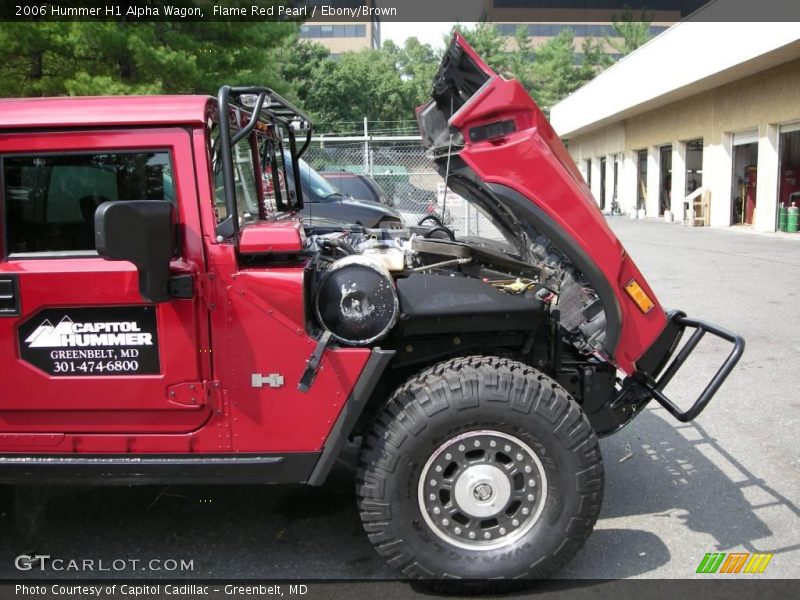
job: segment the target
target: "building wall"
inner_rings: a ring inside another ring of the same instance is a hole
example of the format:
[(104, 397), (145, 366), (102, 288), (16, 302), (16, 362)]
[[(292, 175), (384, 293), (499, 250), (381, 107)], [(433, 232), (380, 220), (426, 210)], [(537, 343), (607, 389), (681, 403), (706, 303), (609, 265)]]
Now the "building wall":
[[(531, 48), (538, 48), (554, 38), (561, 29), (568, 28), (572, 30), (574, 35), (573, 42), (575, 50), (578, 54), (582, 54), (583, 44), (587, 39), (601, 44), (605, 52), (615, 57), (619, 58), (619, 51), (606, 41), (605, 36), (611, 38), (617, 46), (622, 40), (616, 36), (610, 20), (615, 15), (609, 12), (608, 20), (602, 22), (588, 23), (584, 22), (546, 23), (497, 23), (496, 26), (501, 35), (505, 37), (505, 47), (507, 51), (512, 52), (518, 50), (518, 45), (515, 38), (517, 27), (521, 25), (527, 27), (529, 32), (527, 38)], [(661, 33), (674, 23), (674, 20), (655, 23), (651, 23), (650, 34), (651, 38)], [(545, 34), (540, 30), (545, 30)], [(550, 32), (546, 32), (549, 28)]]
[(734, 133), (758, 128), (758, 177), (756, 211), (754, 225), (757, 230), (774, 231), (778, 182), (778, 124), (800, 120), (800, 58), (725, 85), (647, 112), (587, 134), (571, 137), (568, 142), (570, 152), (579, 165), (588, 159), (599, 160), (600, 156), (623, 155), (623, 165), (619, 195), (620, 206), (627, 211), (634, 209), (636, 201), (636, 151), (646, 149), (648, 154), (647, 216), (658, 216), (658, 189), (659, 147), (672, 144), (673, 179), (672, 184), (672, 213), (677, 220), (684, 218), (682, 202), (685, 189), (685, 179), (681, 168), (685, 163), (685, 142), (694, 139), (703, 138), (703, 186), (711, 191), (711, 226), (730, 226), (731, 212), (732, 146)]
[[(358, 51), (363, 49), (380, 47), (380, 24), (375, 22), (362, 22), (316, 22), (304, 24), (300, 31), (300, 39), (318, 43), (326, 47), (333, 54), (339, 54), (350, 51)], [(364, 35), (356, 35), (362, 31)]]

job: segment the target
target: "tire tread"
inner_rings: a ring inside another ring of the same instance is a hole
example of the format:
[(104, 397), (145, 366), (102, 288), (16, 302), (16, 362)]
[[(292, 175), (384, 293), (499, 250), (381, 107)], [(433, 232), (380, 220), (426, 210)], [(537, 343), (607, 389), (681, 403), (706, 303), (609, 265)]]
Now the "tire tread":
[(467, 411), (483, 403), (508, 403), (510, 409), (525, 415), (535, 415), (551, 424), (555, 435), (564, 448), (573, 453), (582, 470), (575, 475), (575, 491), (580, 495), (578, 514), (570, 519), (564, 533), (564, 540), (551, 555), (536, 556), (525, 572), (512, 574), (513, 578), (540, 578), (549, 576), (569, 562), (585, 543), (598, 517), (603, 496), (603, 465), (597, 438), (582, 409), (558, 383), (528, 365), (507, 358), (488, 356), (466, 356), (438, 363), (409, 378), (394, 392), (376, 418), (370, 432), (365, 435), (357, 473), (357, 493), (359, 510), (365, 530), (380, 556), (407, 577), (441, 579), (452, 575), (431, 572), (412, 554), (403, 540), (395, 537), (391, 527), (391, 498), (386, 497), (386, 480), (394, 474), (399, 456), (388, 448), (399, 450), (408, 437), (418, 437), (427, 428), (427, 419), (445, 410)]

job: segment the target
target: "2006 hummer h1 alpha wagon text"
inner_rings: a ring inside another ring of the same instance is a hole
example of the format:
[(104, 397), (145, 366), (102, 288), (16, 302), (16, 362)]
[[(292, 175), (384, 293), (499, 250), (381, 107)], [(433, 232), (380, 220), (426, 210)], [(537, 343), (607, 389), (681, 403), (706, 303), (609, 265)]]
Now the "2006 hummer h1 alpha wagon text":
[[(311, 139), (311, 122), (304, 113), (267, 88), (221, 88), (219, 96), (71, 98), (2, 101), (0, 112), (3, 250), (0, 262), (0, 483), (74, 482), (299, 482), (321, 485), (348, 439), (363, 441), (356, 481), (359, 508), (366, 532), (380, 554), (409, 578), (546, 577), (573, 557), (593, 529), (603, 498), (603, 469), (597, 438), (620, 430), (654, 398), (681, 422), (695, 418), (715, 394), (744, 350), (740, 337), (676, 311), (667, 313), (607, 225), (564, 147), (520, 83), (497, 76), (456, 34), (435, 79), (430, 103), (417, 110), (422, 137), (450, 187), (480, 211), (500, 234), (496, 240), (458, 235), (434, 218), (421, 226), (378, 230), (296, 217), (302, 206), (300, 158)], [(685, 412), (665, 396), (664, 389), (706, 332), (730, 341), (734, 347), (695, 402)]]

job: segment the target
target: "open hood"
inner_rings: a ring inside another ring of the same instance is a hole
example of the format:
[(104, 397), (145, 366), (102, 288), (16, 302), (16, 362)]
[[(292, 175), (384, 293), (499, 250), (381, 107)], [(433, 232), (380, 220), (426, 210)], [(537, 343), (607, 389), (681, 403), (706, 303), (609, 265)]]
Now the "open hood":
[[(582, 341), (585, 350), (598, 353), (627, 373), (636, 371), (636, 362), (666, 327), (667, 319), (653, 292), (610, 228), (573, 160), (541, 110), (519, 82), (496, 73), (475, 52), (459, 33), (455, 33), (435, 78), (429, 102), (416, 110), (423, 143), (430, 148), (441, 174), (447, 177), (448, 186), (483, 208), (492, 218), (503, 222), (517, 241), (522, 259), (540, 266), (555, 261), (565, 265), (560, 300), (562, 313), (570, 312), (570, 318), (561, 320)], [(601, 314), (595, 306), (589, 319), (587, 303), (578, 302), (590, 292), (596, 295), (602, 305)], [(631, 286), (646, 295), (648, 302), (641, 306), (631, 294)]]

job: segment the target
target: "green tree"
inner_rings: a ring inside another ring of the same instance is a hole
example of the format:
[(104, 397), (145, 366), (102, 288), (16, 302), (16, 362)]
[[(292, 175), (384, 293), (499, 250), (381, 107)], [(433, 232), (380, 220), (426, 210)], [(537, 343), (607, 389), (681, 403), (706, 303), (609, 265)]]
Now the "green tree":
[(495, 72), (511, 73), (512, 55), (509, 51), (507, 38), (501, 35), (494, 23), (480, 22), (471, 27), (464, 27), (457, 25), (452, 28), (446, 42), (448, 45), (453, 31), (458, 30), (470, 45)]
[(340, 55), (336, 61), (330, 60), (320, 64), (312, 71), (312, 79), (307, 86), (306, 106), (321, 123), (329, 126), (335, 124), (350, 130), (357, 129), (365, 116), (372, 121), (380, 120), (387, 121), (412, 118), (412, 108), (393, 56), (389, 53), (373, 49), (367, 49), (357, 52), (347, 52)]
[(534, 89), (530, 91), (541, 108), (546, 111), (553, 105), (573, 91), (580, 85), (574, 47), (574, 34), (570, 29), (566, 28), (561, 30), (558, 34), (537, 48), (535, 54), (535, 62), (533, 67)]
[(620, 16), (619, 20), (616, 15), (612, 17), (613, 26), (615, 34), (614, 36), (605, 35), (605, 41), (620, 54), (624, 56), (637, 49), (650, 39), (650, 32), (651, 16), (644, 9), (637, 20), (630, 9), (627, 5)]
[(70, 24), (57, 22), (29, 23), (16, 23), (6, 22), (0, 24), (0, 55), (4, 58), (0, 64), (0, 85), (5, 96), (39, 96), (64, 94), (64, 84), (71, 62), (69, 57), (67, 37), (69, 33)]
[(534, 75), (534, 66), (536, 58), (536, 52), (532, 45), (527, 26), (522, 25), (518, 25), (515, 31), (514, 40), (515, 50), (511, 53), (509, 68), (514, 77), (518, 79), (527, 90), (532, 93), (536, 86)]
[(606, 51), (604, 40), (588, 37), (583, 39), (581, 50), (581, 58), (578, 64), (578, 78), (582, 85), (590, 80), (603, 70), (613, 64), (613, 58)]
[(402, 48), (397, 47), (390, 41), (384, 42), (384, 51), (394, 54), (397, 68), (402, 79), (406, 97), (410, 100), (412, 108), (425, 103), (429, 98), (433, 79), (437, 71), (441, 58), (441, 53), (433, 49), (430, 45), (421, 43), (416, 37), (409, 37)]
[(314, 117), (321, 132), (344, 133), (360, 131), (364, 116), (376, 127), (388, 132), (405, 129), (414, 120), (414, 108), (427, 100), (440, 57), (429, 45), (421, 43), (413, 36), (401, 47), (388, 40), (380, 50), (367, 49), (356, 52), (346, 52), (333, 59), (324, 47), (307, 41), (285, 44), (277, 53), (280, 77), (292, 88), (292, 97)]
[(267, 84), (282, 90), (288, 87), (280, 77), (276, 61), (271, 59), (271, 53), (287, 36), (296, 39), (298, 25), (290, 22), (277, 23), (249, 21), (245, 22), (207, 22), (202, 24), (187, 22), (116, 22), (0, 23), (0, 47), (4, 60), (0, 68), (0, 81), (5, 95), (21, 96), (160, 93), (214, 93), (221, 84)]
[(465, 38), (494, 70), (513, 77), (520, 81), (546, 113), (551, 106), (588, 81), (613, 62), (607, 53), (602, 40), (587, 38), (583, 40), (580, 54), (576, 53), (573, 30), (566, 28), (537, 48), (533, 47), (527, 27), (521, 25), (517, 27), (512, 40), (502, 36), (494, 25), (484, 23), (461, 31)]
[(530, 91), (541, 108), (547, 113), (551, 107), (591, 79), (612, 62), (604, 50), (602, 41), (589, 38), (583, 40), (580, 56), (576, 54), (573, 30), (566, 28), (535, 50), (535, 61), (532, 68), (533, 87)]
[(272, 54), (278, 69), (279, 80), (286, 82), (290, 98), (298, 107), (303, 108), (313, 113), (312, 107), (308, 101), (314, 84), (316, 73), (327, 65), (331, 65), (330, 51), (320, 44), (304, 40), (299, 40), (293, 36), (285, 39), (283, 44), (275, 50)]

